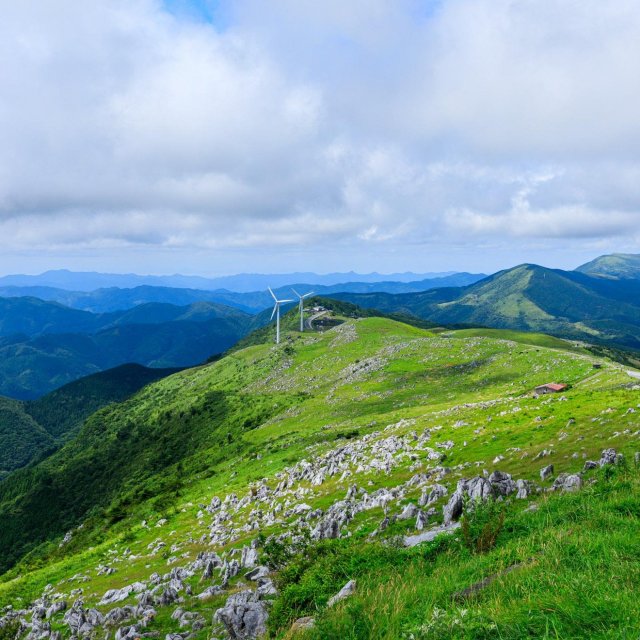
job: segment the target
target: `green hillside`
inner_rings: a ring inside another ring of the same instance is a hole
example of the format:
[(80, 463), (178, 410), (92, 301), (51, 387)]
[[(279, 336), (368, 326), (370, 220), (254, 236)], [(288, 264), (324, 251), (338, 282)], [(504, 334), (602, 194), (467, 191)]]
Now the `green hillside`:
[(56, 449), (65, 441), (73, 437), (86, 418), (97, 410), (110, 403), (122, 401), (149, 383), (174, 373), (177, 369), (152, 369), (133, 364), (128, 364), (77, 380), (37, 400), (25, 402), (0, 397), (0, 480), (10, 472), (23, 467), (33, 460)]
[[(37, 466), (14, 473), (0, 485), (0, 564), (0, 603), (23, 607), (44, 594), (45, 607), (64, 600), (89, 622), (86, 633), (107, 623), (112, 631), (135, 623), (134, 633), (192, 633), (194, 638), (226, 637), (219, 611), (231, 597), (248, 598), (254, 621), (268, 615), (265, 628), (269, 637), (358, 638), (628, 638), (640, 625), (637, 527), (640, 519), (639, 478), (633, 462), (640, 432), (638, 383), (623, 368), (557, 339), (509, 333), (432, 332), (383, 318), (353, 318), (333, 312), (320, 332), (286, 331), (282, 344), (256, 343), (209, 364), (158, 380), (124, 402), (101, 409), (87, 420), (76, 438)], [(505, 498), (473, 512), (466, 502), (463, 527), (451, 535), (410, 547), (416, 534), (435, 535), (443, 521), (443, 506), (453, 504), (456, 486), (472, 478)], [(573, 476), (611, 447), (624, 454), (625, 460)], [(51, 629), (70, 636), (75, 618), (60, 610), (50, 615)], [(571, 385), (565, 393), (536, 397), (531, 390), (548, 381)], [(356, 580), (356, 593), (331, 608), (326, 602), (351, 579)], [(294, 619), (313, 615), (317, 626), (298, 635), (290, 629)], [(253, 579), (245, 575), (255, 563), (267, 566)], [(553, 464), (551, 479), (540, 479), (542, 467)], [(516, 499), (515, 480), (528, 497)], [(556, 487), (584, 487), (578, 492), (548, 489)], [(496, 535), (487, 537), (483, 517)], [(289, 328), (296, 319), (292, 313), (283, 322)]]
[(640, 279), (640, 255), (634, 254), (612, 254), (599, 257), (577, 268), (576, 271), (600, 277), (620, 279)]
[(415, 294), (392, 295), (388, 294), (336, 294), (336, 298), (350, 301), (365, 307), (375, 308), (387, 313), (400, 312), (412, 314), (427, 321), (449, 325), (482, 326), (532, 332), (541, 332), (567, 338), (605, 344), (613, 344), (640, 350), (640, 280), (607, 280), (580, 273), (549, 269), (535, 265), (522, 265), (494, 275), (468, 287), (439, 289)]

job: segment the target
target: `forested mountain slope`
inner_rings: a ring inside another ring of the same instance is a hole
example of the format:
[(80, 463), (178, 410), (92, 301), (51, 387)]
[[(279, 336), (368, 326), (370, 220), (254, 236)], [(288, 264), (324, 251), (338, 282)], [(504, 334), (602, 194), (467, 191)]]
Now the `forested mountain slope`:
[(79, 378), (127, 363), (137, 363), (147, 367), (168, 368), (191, 366), (202, 362), (212, 355), (224, 352), (261, 322), (255, 317), (232, 307), (210, 302), (198, 302), (185, 306), (157, 303), (149, 303), (119, 312), (97, 314), (68, 308), (57, 303), (43, 302), (34, 298), (0, 298), (0, 394), (28, 401)]
[(129, 364), (85, 377), (64, 386), (36, 400), (24, 402), (0, 397), (0, 478), (59, 447), (64, 441), (74, 436), (81, 425), (87, 417), (105, 405), (124, 400), (147, 384), (175, 372), (175, 369), (153, 369), (133, 364)]

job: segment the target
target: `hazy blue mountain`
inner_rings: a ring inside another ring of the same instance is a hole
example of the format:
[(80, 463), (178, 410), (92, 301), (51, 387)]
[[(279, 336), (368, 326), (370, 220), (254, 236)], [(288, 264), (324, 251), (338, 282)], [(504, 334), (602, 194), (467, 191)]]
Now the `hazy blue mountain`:
[(114, 313), (97, 314), (67, 308), (57, 303), (45, 302), (32, 298), (0, 299), (0, 395), (23, 399), (32, 399), (79, 378), (126, 363), (137, 363), (148, 367), (167, 368), (190, 366), (200, 363), (212, 355), (224, 352), (263, 320), (234, 308), (210, 302), (197, 302), (185, 307), (155, 302)]
[(295, 283), (306, 283), (314, 285), (331, 285), (348, 282), (409, 282), (453, 275), (456, 272), (428, 273), (418, 274), (409, 272), (392, 274), (358, 274), (354, 272), (323, 274), (297, 272), (288, 274), (242, 274), (211, 278), (196, 276), (187, 276), (178, 274), (162, 276), (127, 274), (109, 274), (93, 272), (74, 272), (66, 270), (53, 270), (37, 275), (27, 275), (19, 274), (0, 277), (0, 287), (18, 287), (35, 286), (43, 288), (55, 288), (73, 291), (93, 291), (97, 289), (114, 287), (123, 288), (133, 288), (146, 285), (164, 287), (208, 290), (225, 289), (238, 292), (249, 292), (288, 285)]
[[(181, 306), (188, 305), (198, 302), (215, 302), (233, 307), (249, 313), (257, 313), (272, 305), (272, 298), (266, 289), (243, 293), (221, 289), (210, 291), (195, 289), (150, 286), (145, 285), (132, 288), (104, 288), (89, 292), (73, 291), (50, 287), (34, 287), (16, 286), (0, 287), (0, 296), (10, 297), (29, 296), (57, 302), (66, 306), (96, 313), (104, 313), (130, 309), (143, 304), (152, 303), (163, 303)], [(462, 286), (474, 283), (487, 276), (483, 274), (457, 273), (449, 276), (410, 282), (389, 281), (372, 283), (364, 282), (353, 282), (339, 283), (328, 286), (301, 282), (282, 287), (275, 287), (276, 294), (280, 297), (292, 297), (292, 288), (302, 293), (313, 290), (316, 294), (325, 296), (337, 292), (351, 292), (364, 293), (374, 291), (396, 293), (417, 292), (445, 286)]]
[(613, 254), (601, 256), (577, 268), (576, 271), (600, 277), (620, 279), (640, 279), (640, 255), (636, 254)]
[(43, 333), (77, 332), (88, 333), (98, 330), (101, 325), (101, 316), (64, 306), (58, 303), (43, 301), (37, 298), (28, 297), (20, 298), (0, 298), (0, 336), (8, 336), (14, 334), (36, 335)]

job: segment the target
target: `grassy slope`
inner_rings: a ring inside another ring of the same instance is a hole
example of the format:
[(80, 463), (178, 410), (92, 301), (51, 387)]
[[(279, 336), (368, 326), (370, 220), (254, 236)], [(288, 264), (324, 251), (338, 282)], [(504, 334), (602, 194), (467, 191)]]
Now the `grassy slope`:
[(632, 254), (612, 254), (599, 257), (577, 268), (576, 271), (593, 275), (609, 278), (640, 278), (640, 255)]
[[(50, 581), (66, 592), (74, 585), (61, 582), (80, 571), (86, 573), (85, 602), (92, 606), (108, 588), (123, 586), (170, 568), (169, 552), (149, 555), (148, 544), (159, 538), (177, 545), (181, 553), (192, 559), (203, 547), (195, 542), (207, 528), (197, 520), (198, 504), (233, 491), (245, 496), (249, 484), (264, 478), (273, 487), (275, 473), (305, 457), (316, 456), (350, 439), (377, 432), (373, 440), (389, 436), (381, 432), (388, 424), (398, 437), (427, 428), (437, 429), (437, 441), (454, 440), (455, 447), (447, 453), (446, 466), (478, 464), (489, 470), (496, 468), (533, 480), (544, 461), (532, 461), (535, 454), (545, 448), (555, 452), (543, 463), (555, 463), (557, 471), (581, 469), (584, 457), (598, 458), (601, 448), (613, 445), (631, 455), (637, 446), (638, 418), (627, 410), (638, 403), (638, 392), (629, 387), (630, 378), (614, 363), (594, 373), (591, 357), (534, 337), (535, 345), (479, 335), (454, 334), (452, 339), (381, 318), (351, 320), (321, 335), (292, 336), (281, 345), (253, 345), (212, 364), (176, 374), (147, 387), (131, 399), (92, 416), (77, 439), (29, 475), (18, 475), (0, 491), (0, 515), (7, 524), (0, 533), (3, 562), (16, 559), (29, 548), (25, 527), (42, 527), (29, 535), (42, 543), (5, 576), (0, 588), (0, 602), (20, 604), (20, 598), (32, 598)], [(374, 637), (357, 630), (371, 618), (370, 604), (383, 600), (395, 603), (394, 626), (428, 622), (436, 604), (442, 608), (455, 581), (438, 586), (420, 562), (428, 563), (439, 579), (455, 561), (458, 581), (463, 586), (506, 562), (528, 560), (530, 541), (518, 548), (517, 536), (505, 540), (492, 555), (480, 558), (437, 554), (414, 552), (418, 563), (409, 567), (413, 594), (400, 591), (393, 602), (387, 588), (397, 577), (400, 555), (380, 559), (380, 573), (362, 577), (365, 587), (359, 613), (338, 608), (335, 621), (326, 617), (326, 630), (350, 628), (353, 637)], [(368, 474), (344, 480), (330, 479), (304, 496), (308, 504), (325, 508), (354, 481), (370, 490), (406, 481), (416, 470), (404, 459), (388, 474)], [(515, 515), (507, 522), (525, 537), (524, 528), (554, 537), (553, 519), (539, 516)], [(554, 380), (573, 384), (565, 402), (559, 396), (537, 399), (524, 395), (537, 384)], [(354, 546), (384, 517), (379, 509), (361, 514), (351, 523)], [(338, 573), (330, 578), (309, 605), (312, 611), (349, 576)], [(376, 545), (348, 551), (348, 556), (376, 568)], [(226, 596), (203, 602), (189, 601), (186, 608), (203, 612), (207, 621)], [(529, 597), (522, 587), (509, 595), (524, 609), (536, 609), (545, 603)], [(565, 566), (559, 542), (547, 560), (570, 581), (571, 567)], [(57, 548), (63, 531), (84, 521), (70, 545)], [(614, 606), (625, 606), (631, 577), (616, 590)], [(167, 632), (176, 626), (162, 610), (152, 627)], [(282, 630), (300, 609), (279, 605)], [(113, 576), (96, 576), (96, 566), (111, 561), (118, 570)], [(139, 524), (143, 517), (153, 524), (162, 516), (170, 520), (165, 527), (144, 529)], [(593, 565), (602, 566), (608, 558), (600, 546), (593, 546)], [(448, 475), (445, 484), (454, 485), (459, 475), (473, 475), (474, 467)], [(634, 555), (622, 532), (616, 553)], [(389, 535), (408, 532), (412, 521), (392, 525)], [(125, 563), (117, 562), (126, 546), (135, 555)], [(552, 611), (543, 609), (537, 620), (551, 623)], [(640, 623), (637, 609), (628, 609), (630, 624)], [(231, 546), (248, 542), (256, 533), (242, 535)], [(581, 625), (579, 615), (568, 610), (567, 619)], [(342, 614), (358, 618), (357, 625), (340, 618)], [(244, 511), (235, 516), (241, 525), (249, 513)], [(435, 465), (420, 458), (417, 469)], [(212, 632), (208, 626), (197, 635), (205, 639)], [(483, 615), (493, 620), (494, 609), (485, 608)], [(491, 461), (498, 455), (506, 456), (498, 465)], [(51, 517), (42, 526), (42, 510)], [(628, 509), (637, 517), (633, 500)], [(418, 498), (409, 492), (404, 502)]]
[(518, 331), (537, 331), (574, 339), (588, 340), (592, 342), (613, 343), (639, 349), (640, 311), (637, 301), (640, 294), (640, 280), (611, 280), (596, 278), (577, 272), (565, 272), (532, 265), (521, 265), (494, 275), (468, 287), (434, 290), (416, 294), (391, 295), (387, 294), (338, 294), (338, 298), (387, 312), (400, 311), (434, 322), (461, 326), (466, 325), (510, 329)]
[[(457, 536), (411, 549), (372, 547), (358, 540), (325, 544), (309, 562), (300, 562), (296, 593), (292, 584), (284, 591), (294, 604), (302, 586), (323, 597), (357, 575), (359, 589), (354, 596), (334, 609), (320, 609), (315, 630), (299, 637), (309, 639), (355, 640), (411, 638), (417, 639), (518, 640), (525, 638), (549, 639), (598, 638), (636, 638), (640, 616), (640, 604), (636, 596), (640, 575), (640, 537), (636, 534), (640, 523), (640, 478), (637, 470), (618, 471), (610, 478), (599, 472), (591, 475), (598, 483), (576, 495), (549, 495), (539, 500), (537, 512), (525, 512), (520, 508), (510, 508), (495, 549), (485, 554), (471, 554)], [(475, 594), (463, 598), (460, 592), (492, 576), (495, 581)], [(324, 591), (320, 577), (323, 573), (334, 578)]]

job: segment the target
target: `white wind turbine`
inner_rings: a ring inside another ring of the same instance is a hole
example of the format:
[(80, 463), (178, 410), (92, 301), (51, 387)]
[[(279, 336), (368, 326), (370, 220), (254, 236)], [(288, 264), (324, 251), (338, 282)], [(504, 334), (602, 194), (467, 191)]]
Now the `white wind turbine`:
[(272, 314), (271, 315), (271, 321), (276, 314), (276, 344), (279, 344), (280, 340), (280, 306), (283, 304), (293, 302), (293, 300), (278, 300), (273, 292), (269, 286), (268, 289), (275, 302)]
[(302, 333), (304, 330), (304, 299), (314, 294), (313, 292), (309, 292), (303, 295), (299, 294), (296, 290), (292, 288), (292, 290), (299, 300), (300, 329)]

